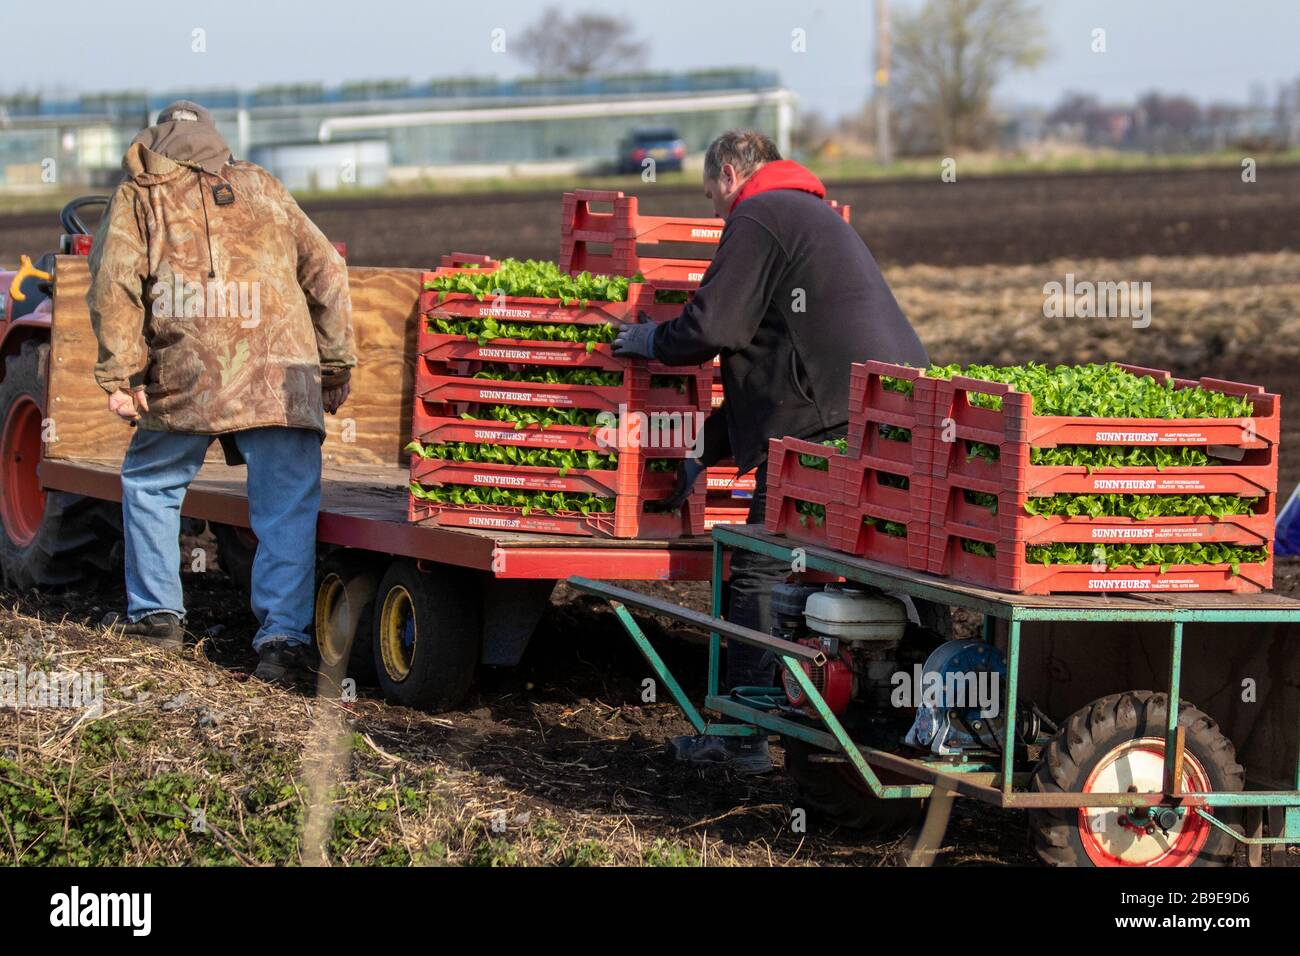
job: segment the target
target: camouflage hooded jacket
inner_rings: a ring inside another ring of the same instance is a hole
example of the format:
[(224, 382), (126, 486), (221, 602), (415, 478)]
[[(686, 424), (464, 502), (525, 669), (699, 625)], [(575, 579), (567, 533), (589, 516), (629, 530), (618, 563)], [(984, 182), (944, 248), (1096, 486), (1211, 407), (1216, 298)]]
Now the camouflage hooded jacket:
[(89, 264), (92, 279), (87, 301), (99, 348), (95, 379), (106, 392), (144, 386), (150, 410), (140, 418), (141, 428), (216, 435), (263, 426), (303, 427), (324, 433), (321, 384), (343, 384), (356, 364), (346, 266), (341, 257), (278, 181), (258, 165), (231, 161), (218, 176), (167, 158), (137, 142), (122, 161), (129, 177), (118, 187), (96, 233)]

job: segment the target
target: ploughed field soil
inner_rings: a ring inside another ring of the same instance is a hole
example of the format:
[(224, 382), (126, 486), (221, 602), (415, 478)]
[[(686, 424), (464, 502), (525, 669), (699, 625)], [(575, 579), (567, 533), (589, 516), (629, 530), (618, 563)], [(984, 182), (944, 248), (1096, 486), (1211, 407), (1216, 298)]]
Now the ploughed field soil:
[[(927, 180), (834, 182), (828, 186), (830, 197), (853, 206), (852, 221), (881, 263), (975, 264), (1040, 262), (1067, 256), (1118, 258), (1143, 255), (1228, 254), (1300, 248), (1300, 166), (1260, 165), (1255, 183), (1243, 183), (1237, 169), (1037, 174), (992, 177), (960, 176), (955, 183)], [(384, 197), (311, 201), (305, 208), (330, 239), (347, 242), (352, 264), (425, 267), (450, 250), (547, 259), (558, 257), (560, 198), (549, 191), (488, 194)], [(55, 248), (60, 230), (54, 213), (33, 213), (5, 216), (0, 201), (0, 262), (16, 262), (19, 252), (35, 256)], [(638, 195), (642, 213), (663, 215), (704, 216), (711, 214), (699, 188), (631, 182), (626, 191)]]
[[(991, 363), (1120, 361), (1169, 371), (1186, 378), (1212, 377), (1259, 385), (1282, 396), (1281, 486), (1288, 492), (1300, 482), (1300, 419), (1291, 396), (1300, 397), (1300, 251), (1233, 255), (1140, 256), (1121, 259), (1060, 258), (1036, 264), (945, 267), (920, 264), (885, 269), (893, 291), (936, 362)], [(1045, 317), (1043, 285), (1064, 282), (1071, 272), (1077, 282), (1150, 283), (1150, 319), (1112, 318)]]
[[(721, 770), (687, 770), (662, 757), (664, 740), (690, 728), (669, 701), (640, 699), (647, 668), (606, 606), (560, 587), (520, 668), (483, 673), (470, 700), (456, 713), (432, 716), (386, 705), (365, 685), (352, 703), (271, 690), (251, 680), (253, 623), (241, 594), (216, 570), (186, 576), (191, 628), (201, 642), (175, 659), (107, 635), (95, 625), (122, 600), (119, 581), (77, 593), (4, 593), (0, 618), (0, 670), (26, 666), (103, 672), (106, 714), (92, 721), (67, 710), (0, 712), (0, 860), (26, 862), (260, 862), (407, 863), (896, 864), (906, 857), (908, 837), (864, 837), (809, 818), (806, 833), (790, 828), (796, 790), (781, 773), (746, 780)], [(1300, 483), (1300, 429), (1286, 409), (1300, 386), (1300, 168), (1261, 170), (1258, 184), (1242, 185), (1233, 170), (1013, 178), (937, 183), (837, 184), (831, 194), (855, 206), (854, 220), (884, 265), (888, 280), (937, 362), (1117, 361), (1262, 384), (1284, 396), (1282, 488)], [(558, 196), (512, 195), (317, 203), (309, 210), (330, 236), (348, 242), (353, 263), (421, 266), (452, 250), (550, 258), (557, 254)], [(1021, 813), (998, 814), (961, 800), (938, 861), (942, 865), (1032, 863)], [(1046, 318), (1043, 286), (1069, 274), (1078, 281), (1151, 283), (1150, 325), (1136, 329), (1129, 318)], [(705, 651), (690, 635), (651, 618), (646, 629), (694, 697), (703, 691)], [(0, 217), (0, 262), (51, 247), (57, 233), (48, 216)], [(642, 189), (645, 212), (701, 215), (695, 191)], [(704, 584), (647, 585), (699, 609), (708, 601)], [(1277, 570), (1277, 590), (1300, 596), (1300, 561), (1282, 560)], [(186, 825), (194, 806), (206, 810), (207, 833)]]

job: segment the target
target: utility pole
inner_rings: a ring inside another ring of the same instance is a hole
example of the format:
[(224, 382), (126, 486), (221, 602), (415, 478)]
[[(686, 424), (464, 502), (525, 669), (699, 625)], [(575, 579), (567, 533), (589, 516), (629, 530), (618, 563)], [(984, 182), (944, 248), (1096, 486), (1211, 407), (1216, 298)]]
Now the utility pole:
[(891, 65), (891, 40), (889, 27), (888, 0), (875, 0), (875, 32), (876, 36), (874, 94), (875, 118), (877, 146), (877, 160), (880, 165), (889, 165), (893, 159), (890, 125), (890, 111), (888, 93)]

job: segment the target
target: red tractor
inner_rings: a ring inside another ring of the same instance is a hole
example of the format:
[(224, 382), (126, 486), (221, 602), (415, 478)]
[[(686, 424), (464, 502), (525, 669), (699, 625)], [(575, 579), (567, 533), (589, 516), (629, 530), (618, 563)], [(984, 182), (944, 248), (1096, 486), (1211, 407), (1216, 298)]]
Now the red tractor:
[[(85, 578), (113, 573), (121, 565), (121, 508), (115, 503), (63, 492), (44, 492), (37, 474), (44, 439), (57, 440), (57, 423), (48, 415), (47, 390), (52, 304), (52, 273), (55, 253), (46, 253), (33, 264), (25, 255), (17, 272), (0, 269), (0, 305), (4, 320), (0, 327), (0, 570), (7, 585), (16, 589), (72, 584)], [(60, 253), (88, 256), (92, 242), (90, 232), (78, 213), (87, 206), (107, 205), (109, 196), (86, 196), (69, 202), (59, 214), (63, 230)]]

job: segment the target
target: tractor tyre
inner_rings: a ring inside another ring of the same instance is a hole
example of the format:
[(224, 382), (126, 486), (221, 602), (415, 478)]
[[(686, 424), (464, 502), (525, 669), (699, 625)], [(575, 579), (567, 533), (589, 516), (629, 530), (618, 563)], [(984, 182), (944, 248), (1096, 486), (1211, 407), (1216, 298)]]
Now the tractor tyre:
[(49, 344), (28, 339), (17, 353), (6, 356), (4, 378), (0, 385), (0, 571), (7, 587), (17, 590), (36, 588), (63, 588), (110, 582), (120, 586), (123, 550), (121, 508), (118, 503), (65, 492), (42, 490), (37, 469), (42, 456)]

